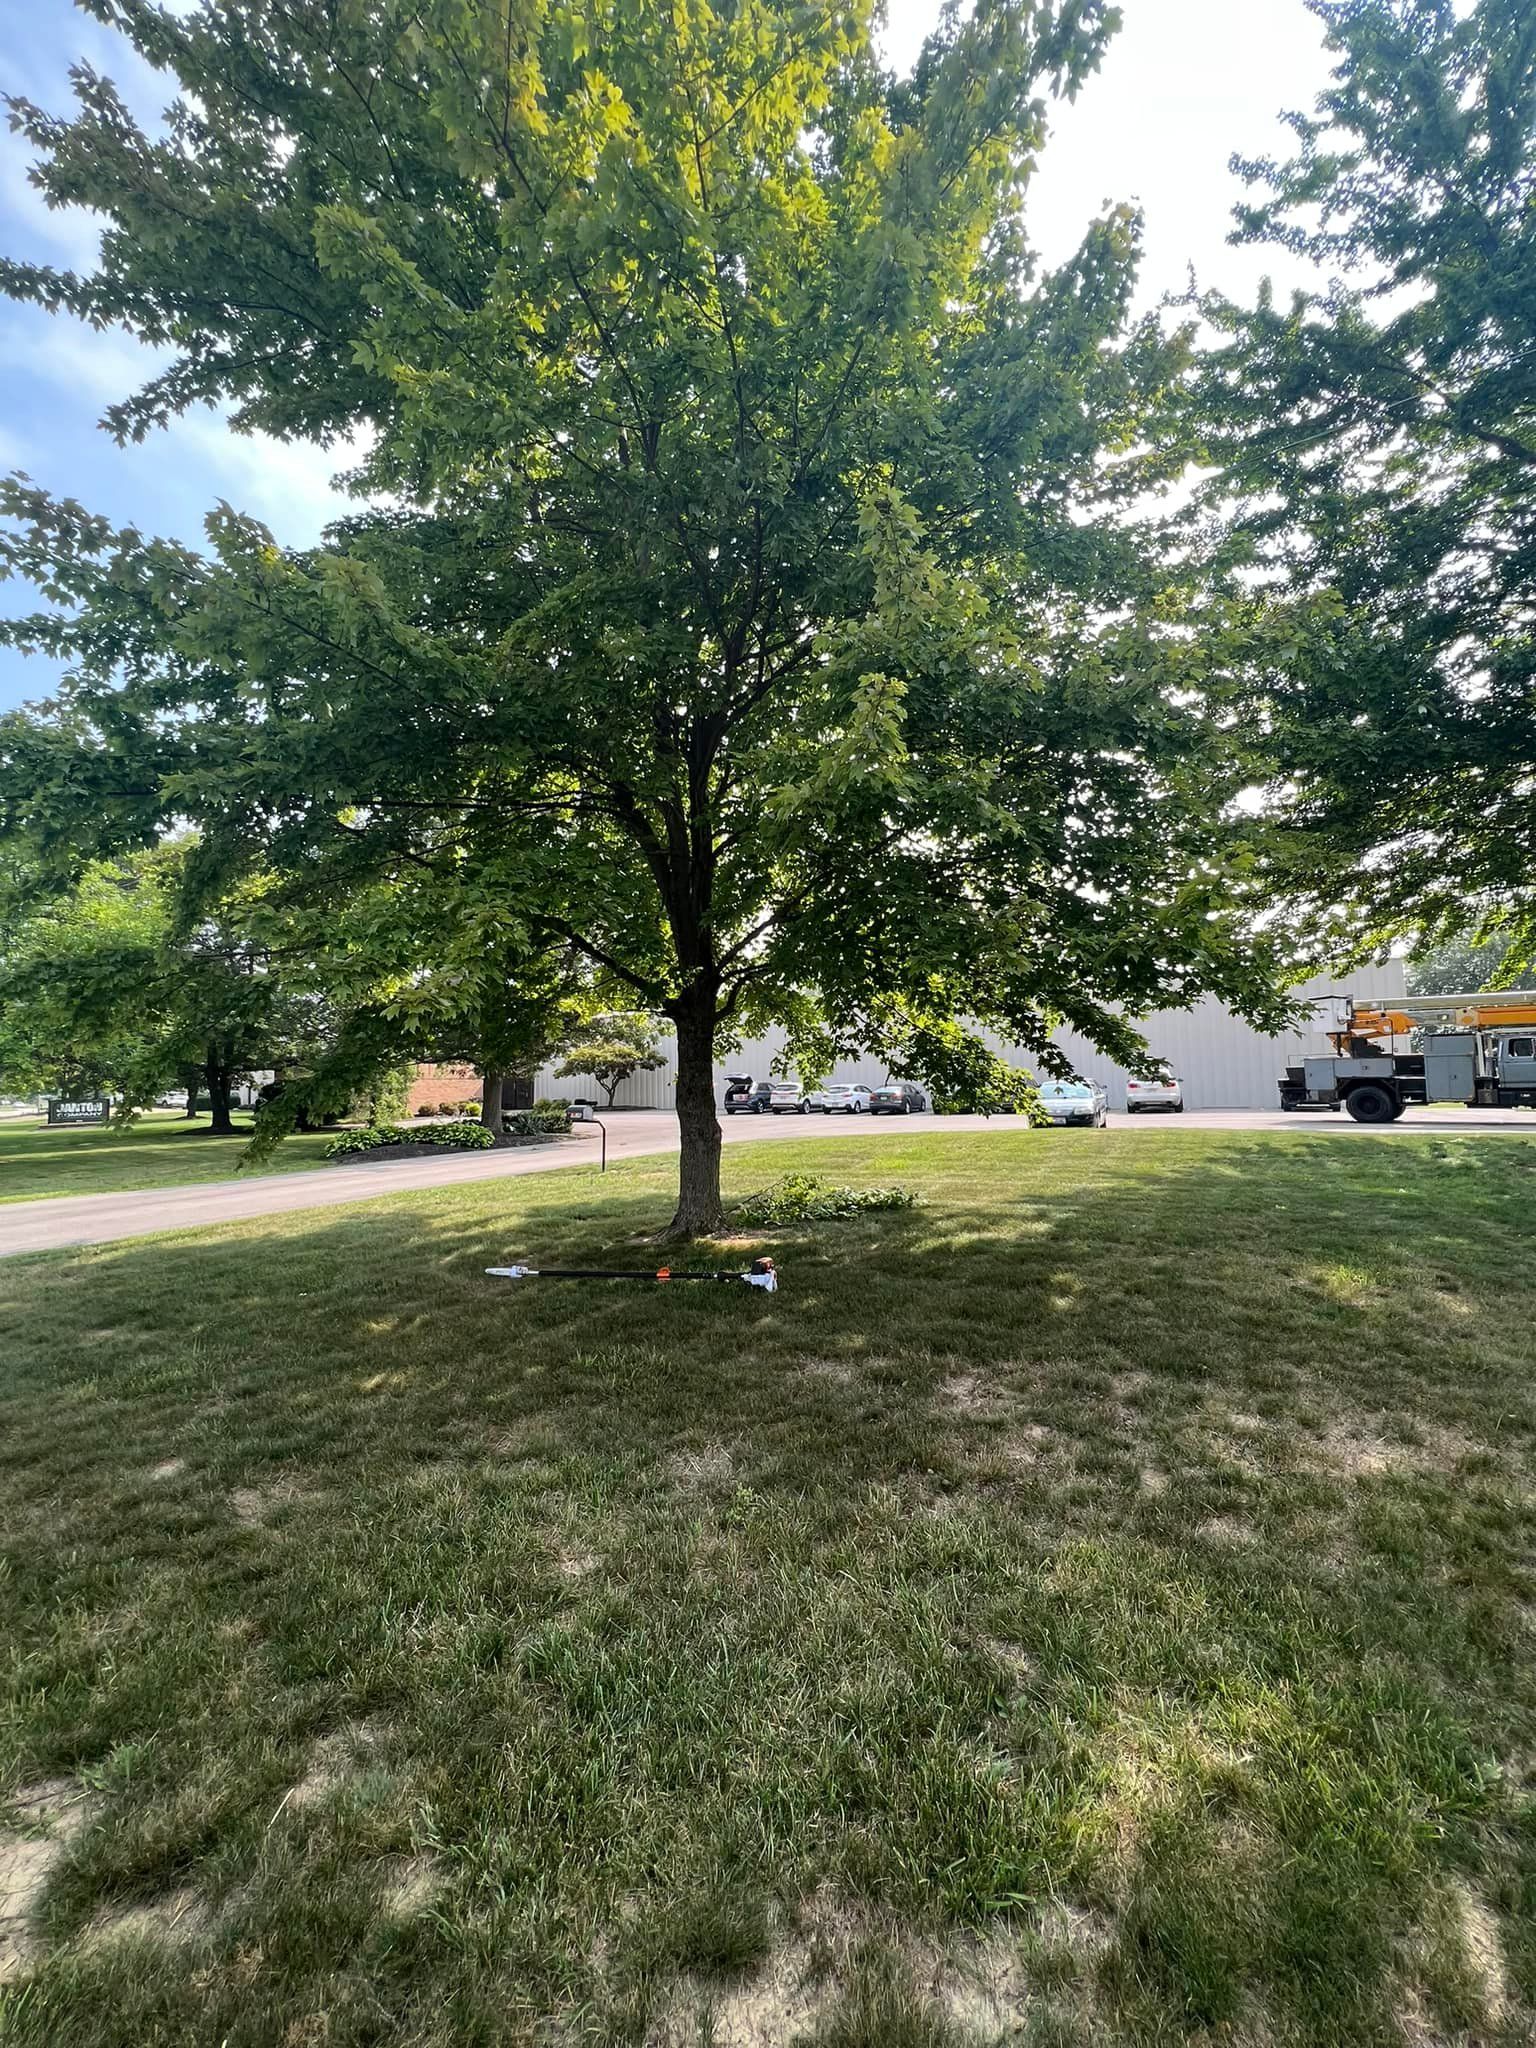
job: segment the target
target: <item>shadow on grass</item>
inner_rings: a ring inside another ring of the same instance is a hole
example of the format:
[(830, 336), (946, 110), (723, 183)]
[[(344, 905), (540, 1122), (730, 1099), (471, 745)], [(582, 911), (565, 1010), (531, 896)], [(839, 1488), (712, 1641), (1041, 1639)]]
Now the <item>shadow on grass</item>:
[[(664, 1213), (667, 1165), (452, 1193), (0, 1271), (13, 1641), (10, 1723), (28, 1770), (85, 1769), (102, 1807), (49, 1894), (57, 1948), (32, 2010), (73, 2041), (283, 2039), (323, 2006), (331, 2042), (400, 2040), (503, 2038), (506, 2013), (585, 2012), (598, 2039), (651, 2039), (682, 1974), (744, 1968), (818, 1891), (929, 1938), (1067, 1897), (1099, 1933), (1065, 1957), (1033, 1957), (1030, 1999), (1085, 2039), (1156, 2039), (1261, 2021), (1275, 2039), (1394, 2041), (1412, 2010), (1445, 2027), (1514, 2023), (1536, 1985), (1529, 1933), (1532, 1505), (1526, 1166), (1502, 1140), (1453, 1170), (1434, 1151), (1137, 1138), (1110, 1150), (995, 1139), (839, 1148), (839, 1171), (925, 1183), (924, 1209), (769, 1239), (785, 1291), (493, 1283), (481, 1269), (514, 1256), (629, 1265)], [(213, 1921), (187, 1948), (81, 1944), (92, 1911), (195, 1883)], [(379, 1904), (401, 1858), (432, 1869), (433, 1911), (397, 1922)], [(320, 1745), (352, 1729), (351, 1763), (297, 1801)], [(1493, 1928), (1499, 1978), (1466, 1929), (1466, 1887)], [(784, 1169), (778, 1156), (728, 1162), (740, 1184)]]

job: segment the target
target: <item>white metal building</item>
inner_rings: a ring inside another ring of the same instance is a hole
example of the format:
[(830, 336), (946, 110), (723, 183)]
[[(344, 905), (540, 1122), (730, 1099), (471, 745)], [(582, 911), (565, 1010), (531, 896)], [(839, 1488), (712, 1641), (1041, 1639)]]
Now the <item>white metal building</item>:
[[(1320, 1029), (1269, 1036), (1256, 1031), (1221, 1004), (1208, 998), (1189, 1009), (1153, 1013), (1141, 1025), (1152, 1051), (1183, 1080), (1186, 1104), (1193, 1109), (1272, 1109), (1278, 1107), (1278, 1080), (1283, 1067), (1307, 1054), (1327, 1051)], [(1405, 993), (1403, 963), (1395, 960), (1381, 966), (1316, 977), (1297, 990), (1304, 997), (1338, 993), (1389, 998)], [(1125, 1110), (1127, 1073), (1072, 1032), (1058, 1038), (1079, 1072), (1105, 1083), (1112, 1110)], [(670, 1061), (664, 1068), (634, 1076), (617, 1090), (617, 1107), (673, 1108), (675, 1102), (674, 1071)], [(775, 1037), (745, 1044), (739, 1053), (717, 1068), (717, 1101), (723, 1094), (725, 1072), (768, 1076), (783, 1039)], [(550, 1068), (537, 1076), (536, 1093), (541, 1096), (588, 1095), (601, 1102), (602, 1092), (593, 1080), (557, 1080)], [(872, 1060), (841, 1062), (825, 1079), (877, 1083), (888, 1077), (882, 1062)]]

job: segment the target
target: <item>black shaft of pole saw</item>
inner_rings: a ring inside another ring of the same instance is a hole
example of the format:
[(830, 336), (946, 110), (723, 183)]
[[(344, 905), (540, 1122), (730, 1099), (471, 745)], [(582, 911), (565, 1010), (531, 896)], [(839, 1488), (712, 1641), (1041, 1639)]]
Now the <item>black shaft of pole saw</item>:
[(565, 1278), (621, 1280), (646, 1280), (668, 1284), (678, 1281), (730, 1281), (745, 1278), (740, 1271), (686, 1272), (661, 1273), (657, 1271), (585, 1269), (527, 1269), (523, 1278)]

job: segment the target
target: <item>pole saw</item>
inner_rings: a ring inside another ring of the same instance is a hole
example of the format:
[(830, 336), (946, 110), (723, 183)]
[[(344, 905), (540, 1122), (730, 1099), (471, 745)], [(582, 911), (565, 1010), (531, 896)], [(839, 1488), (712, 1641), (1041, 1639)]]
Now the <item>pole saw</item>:
[(748, 1270), (718, 1271), (674, 1270), (668, 1267), (653, 1270), (536, 1268), (528, 1265), (513, 1265), (484, 1269), (488, 1276), (516, 1280), (637, 1281), (655, 1283), (686, 1281), (740, 1283), (769, 1292), (777, 1291), (777, 1275), (772, 1258), (759, 1258)]

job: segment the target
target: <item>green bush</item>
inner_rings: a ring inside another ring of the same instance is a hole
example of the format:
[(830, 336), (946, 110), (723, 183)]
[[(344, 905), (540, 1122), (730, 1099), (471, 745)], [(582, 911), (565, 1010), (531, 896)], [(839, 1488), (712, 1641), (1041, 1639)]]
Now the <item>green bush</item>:
[(803, 1222), (845, 1219), (867, 1211), (902, 1210), (915, 1206), (916, 1195), (901, 1187), (855, 1188), (833, 1184), (814, 1174), (789, 1174), (738, 1202), (733, 1213), (733, 1222), (751, 1227), (771, 1227)]
[(420, 1128), (397, 1125), (377, 1125), (341, 1132), (326, 1149), (326, 1157), (333, 1158), (369, 1152), (397, 1144), (421, 1145), (444, 1150), (472, 1150), (489, 1148), (495, 1143), (492, 1134), (478, 1123), (461, 1121)]
[(571, 1123), (569, 1107), (562, 1103), (538, 1103), (531, 1109), (509, 1112), (504, 1121), (506, 1130), (515, 1136), (529, 1137), (561, 1134), (569, 1131)]
[(403, 1116), (406, 1112), (409, 1095), (416, 1076), (415, 1064), (400, 1064), (379, 1075), (373, 1085), (370, 1120), (381, 1125)]

